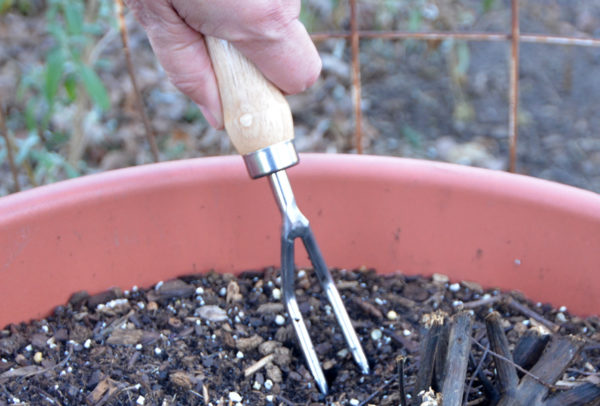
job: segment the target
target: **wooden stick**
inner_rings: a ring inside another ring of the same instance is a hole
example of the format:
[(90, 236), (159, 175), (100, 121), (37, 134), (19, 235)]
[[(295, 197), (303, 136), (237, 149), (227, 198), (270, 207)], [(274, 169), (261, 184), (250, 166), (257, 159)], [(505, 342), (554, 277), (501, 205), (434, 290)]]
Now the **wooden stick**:
[(501, 323), (501, 318), (498, 312), (494, 311), (486, 316), (485, 321), (487, 334), (491, 349), (495, 353), (504, 357), (503, 359), (493, 355), (494, 363), (496, 366), (501, 395), (513, 398), (519, 382), (518, 375), (513, 362), (505, 361), (507, 359), (512, 361), (512, 355), (509, 346), (508, 341)]
[(542, 399), (548, 394), (550, 384), (554, 383), (562, 374), (571, 361), (576, 356), (583, 346), (585, 340), (572, 336), (555, 336), (547, 346), (545, 351), (530, 372), (536, 379), (532, 378), (529, 374), (523, 377), (516, 390), (513, 397), (504, 396), (497, 406), (507, 406), (515, 404), (514, 399), (518, 399), (518, 405), (537, 406), (543, 405)]
[(434, 312), (423, 316), (421, 337), (423, 337), (420, 348), (420, 359), (415, 386), (414, 397), (423, 390), (427, 390), (432, 385), (432, 381), (436, 357), (438, 353), (438, 343), (441, 331), (445, 321), (446, 313), (442, 312)]
[(434, 373), (435, 378), (433, 384), (435, 390), (441, 391), (444, 379), (445, 368), (447, 356), (450, 330), (450, 323), (446, 322), (442, 327), (439, 338), (438, 343), (438, 354), (435, 360)]
[(590, 382), (586, 382), (577, 386), (572, 389), (559, 393), (551, 397), (544, 402), (544, 406), (579, 406), (591, 404), (600, 399), (600, 386)]
[(464, 311), (457, 314), (452, 317), (452, 326), (450, 330), (448, 352), (445, 371), (445, 376), (442, 389), (443, 406), (461, 406), (464, 392), (464, 388), (468, 363), (468, 358), (471, 346), (471, 333), (473, 321), (473, 316), (469, 311)]
[(535, 328), (528, 329), (521, 337), (517, 343), (513, 352), (513, 359), (516, 364), (526, 369), (530, 369), (539, 359), (542, 354), (545, 347), (550, 339), (550, 335), (541, 328)]

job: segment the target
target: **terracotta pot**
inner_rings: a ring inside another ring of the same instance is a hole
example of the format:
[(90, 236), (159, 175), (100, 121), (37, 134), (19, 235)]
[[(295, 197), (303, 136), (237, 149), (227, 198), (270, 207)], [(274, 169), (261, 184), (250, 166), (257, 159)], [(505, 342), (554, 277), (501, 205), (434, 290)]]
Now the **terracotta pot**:
[[(583, 315), (600, 312), (600, 196), (586, 191), (528, 177), (446, 164), (404, 159), (364, 156), (304, 155), (300, 165), (288, 171), (301, 209), (310, 220), (329, 266), (353, 268), (364, 265), (385, 273), (399, 271), (409, 274), (445, 273), (453, 280), (472, 280), (489, 287), (520, 290), (534, 300), (568, 306), (569, 310)], [(145, 286), (180, 275), (214, 269), (220, 272), (235, 272), (278, 264), (280, 216), (266, 180), (250, 181), (239, 157), (218, 157), (149, 165), (84, 177), (0, 198), (0, 325), (45, 316), (56, 305), (66, 302), (70, 294), (81, 289), (94, 293), (116, 285), (128, 290), (133, 285)], [(298, 266), (309, 265), (303, 251), (297, 251)]]

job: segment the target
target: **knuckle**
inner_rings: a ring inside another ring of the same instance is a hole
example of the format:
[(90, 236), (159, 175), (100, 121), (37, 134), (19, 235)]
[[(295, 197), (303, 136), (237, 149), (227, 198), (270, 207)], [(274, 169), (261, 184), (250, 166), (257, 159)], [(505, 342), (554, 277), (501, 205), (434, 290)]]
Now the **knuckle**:
[(196, 72), (188, 73), (167, 74), (170, 80), (180, 91), (189, 96), (199, 101), (204, 98), (204, 94), (206, 90), (206, 79), (204, 78)]
[(282, 2), (270, 0), (263, 0), (250, 10), (247, 23), (252, 25), (260, 32), (264, 35), (276, 37), (280, 36), (285, 32), (287, 27), (291, 24), (298, 18), (298, 14), (293, 7), (283, 5)]

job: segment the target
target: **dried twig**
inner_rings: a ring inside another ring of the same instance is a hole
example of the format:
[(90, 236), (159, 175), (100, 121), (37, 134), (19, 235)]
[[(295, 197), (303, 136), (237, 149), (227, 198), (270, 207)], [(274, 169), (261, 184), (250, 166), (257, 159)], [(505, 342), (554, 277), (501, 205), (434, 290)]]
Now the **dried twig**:
[(511, 297), (507, 295), (504, 300), (507, 305), (511, 307), (515, 310), (533, 319), (546, 327), (555, 333), (559, 331), (560, 327), (554, 323), (548, 320), (538, 313), (518, 302)]
[(25, 378), (44, 373), (63, 366), (68, 362), (73, 352), (69, 352), (65, 359), (58, 363), (52, 366), (48, 367), (42, 367), (33, 365), (29, 366), (22, 367), (17, 369), (12, 369), (0, 374), (0, 384), (11, 379), (19, 377)]
[[(485, 321), (488, 339), (492, 350), (495, 354), (493, 357), (497, 372), (500, 391), (503, 396), (511, 396), (516, 391), (519, 380), (516, 370), (512, 361), (512, 354), (509, 348), (508, 341), (501, 323), (500, 315), (496, 312), (492, 312), (486, 316)], [(496, 357), (496, 355), (501, 355), (502, 358)], [(505, 361), (506, 358), (511, 361)]]
[(481, 358), (470, 378), (467, 387), (465, 391), (465, 397), (464, 401), (467, 405), (469, 403), (468, 400), (469, 394), (471, 390), (475, 377), (480, 375), (480, 371), (481, 371), (486, 357), (490, 350), (486, 348), (486, 349), (481, 357)]
[(394, 382), (394, 379), (390, 379), (383, 384), (379, 387), (365, 399), (361, 402), (360, 401), (359, 406), (364, 406), (367, 404), (377, 396), (385, 389)]
[(445, 406), (458, 406), (462, 405), (465, 381), (471, 344), (471, 336), (473, 320), (473, 316), (469, 311), (464, 311), (456, 314), (452, 318), (452, 326), (450, 330), (449, 341), (445, 371), (444, 381), (442, 387), (442, 398)]
[(540, 384), (544, 385), (550, 389), (554, 388), (553, 385), (546, 382), (542, 380), (538, 377), (527, 370), (519, 366), (509, 359), (488, 349), (483, 345), (476, 340), (472, 338), (472, 342), (480, 348), (484, 350), (488, 350), (491, 355), (504, 361), (512, 364), (516, 369), (524, 374), (529, 376), (533, 379), (538, 381)]
[(287, 405), (292, 406), (296, 406), (296, 404), (288, 399), (284, 397), (281, 395), (277, 395), (277, 400), (278, 400), (286, 404)]
[(384, 334), (388, 336), (396, 343), (400, 345), (405, 348), (407, 352), (413, 354), (418, 351), (418, 344), (410, 339), (402, 335), (397, 333), (390, 329), (383, 329)]
[(531, 370), (531, 374), (539, 378), (534, 380), (529, 374), (522, 378), (513, 396), (505, 395), (500, 401), (498, 406), (506, 406), (513, 405), (517, 398), (520, 405), (538, 405), (542, 404), (542, 399), (548, 394), (549, 390), (548, 386), (539, 382), (554, 382), (561, 376), (568, 365), (577, 354), (583, 346), (584, 342), (583, 340), (573, 336), (559, 337), (555, 336), (548, 345), (545, 351), (535, 365)]
[(551, 397), (544, 402), (544, 406), (575, 406), (592, 404), (592, 402), (597, 401), (600, 397), (600, 386), (589, 382), (586, 382), (574, 388), (564, 392), (562, 392)]
[(10, 139), (7, 128), (2, 104), (0, 99), (0, 131), (5, 141), (6, 150), (8, 159), (12, 174), (14, 185), (17, 192), (21, 190), (21, 189), (18, 177), (18, 169), (15, 163), (13, 155), (13, 145)]
[(123, 48), (126, 60), (127, 68), (129, 74), (138, 108), (145, 130), (145, 135), (150, 146), (154, 162), (159, 162), (159, 153), (154, 134), (147, 116), (145, 110), (141, 94), (137, 85), (133, 64), (130, 51), (126, 25), (125, 26), (124, 9), (122, 0), (115, 0), (116, 12), (117, 14), (119, 27), (123, 44)]
[(400, 396), (400, 406), (408, 406), (408, 403), (405, 389), (404, 374), (404, 366), (406, 359), (404, 356), (401, 355), (396, 358), (397, 364), (397, 371), (399, 388)]
[(516, 364), (521, 366), (526, 369), (530, 369), (539, 359), (550, 338), (550, 335), (540, 327), (536, 327), (527, 330), (520, 338), (513, 351), (513, 359)]
[[(484, 358), (482, 358), (480, 363), (476, 364), (474, 356), (472, 352), (469, 356), (469, 361), (473, 369), (475, 369), (473, 375), (477, 376), (479, 381), (487, 395), (487, 398), (492, 406), (496, 405), (500, 398), (500, 394), (496, 388), (488, 378), (485, 373), (482, 369), (477, 370), (477, 366), (484, 362)], [(487, 354), (490, 352), (488, 347), (485, 347), (484, 353)], [(467, 402), (467, 405), (473, 403), (472, 402)]]
[(495, 296), (492, 296), (475, 300), (469, 302), (463, 303), (462, 307), (465, 309), (472, 309), (488, 305), (491, 305), (503, 299), (503, 296), (499, 295)]
[(274, 357), (274, 354), (269, 354), (246, 368), (244, 371), (244, 377), (248, 377), (252, 375), (264, 367), (271, 362)]
[(424, 316), (422, 329), (424, 330), (421, 335), (423, 338), (421, 342), (419, 368), (417, 374), (414, 394), (415, 398), (422, 390), (427, 390), (432, 384), (434, 373), (435, 359), (439, 356), (438, 343), (441, 332), (446, 319), (446, 313), (442, 312), (435, 312)]

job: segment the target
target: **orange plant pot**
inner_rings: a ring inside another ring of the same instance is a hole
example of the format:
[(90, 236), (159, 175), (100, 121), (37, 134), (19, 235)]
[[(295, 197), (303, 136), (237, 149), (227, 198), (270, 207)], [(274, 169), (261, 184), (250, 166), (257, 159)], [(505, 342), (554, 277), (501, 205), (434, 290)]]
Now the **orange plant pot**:
[[(301, 164), (288, 171), (299, 205), (310, 220), (329, 267), (355, 268), (364, 265), (383, 273), (425, 274), (444, 273), (454, 280), (473, 280), (487, 287), (520, 290), (534, 300), (567, 306), (570, 311), (583, 315), (600, 313), (600, 195), (529, 177), (439, 163), (384, 157), (331, 155), (303, 155)], [(250, 181), (239, 157), (215, 157), (142, 166), (67, 181), (0, 198), (0, 325), (44, 316), (78, 289), (94, 293), (115, 286), (128, 289), (134, 285), (145, 286), (184, 274), (213, 270), (233, 273), (278, 264), (280, 215), (266, 180)], [(297, 253), (298, 267), (310, 264), (301, 249)]]

